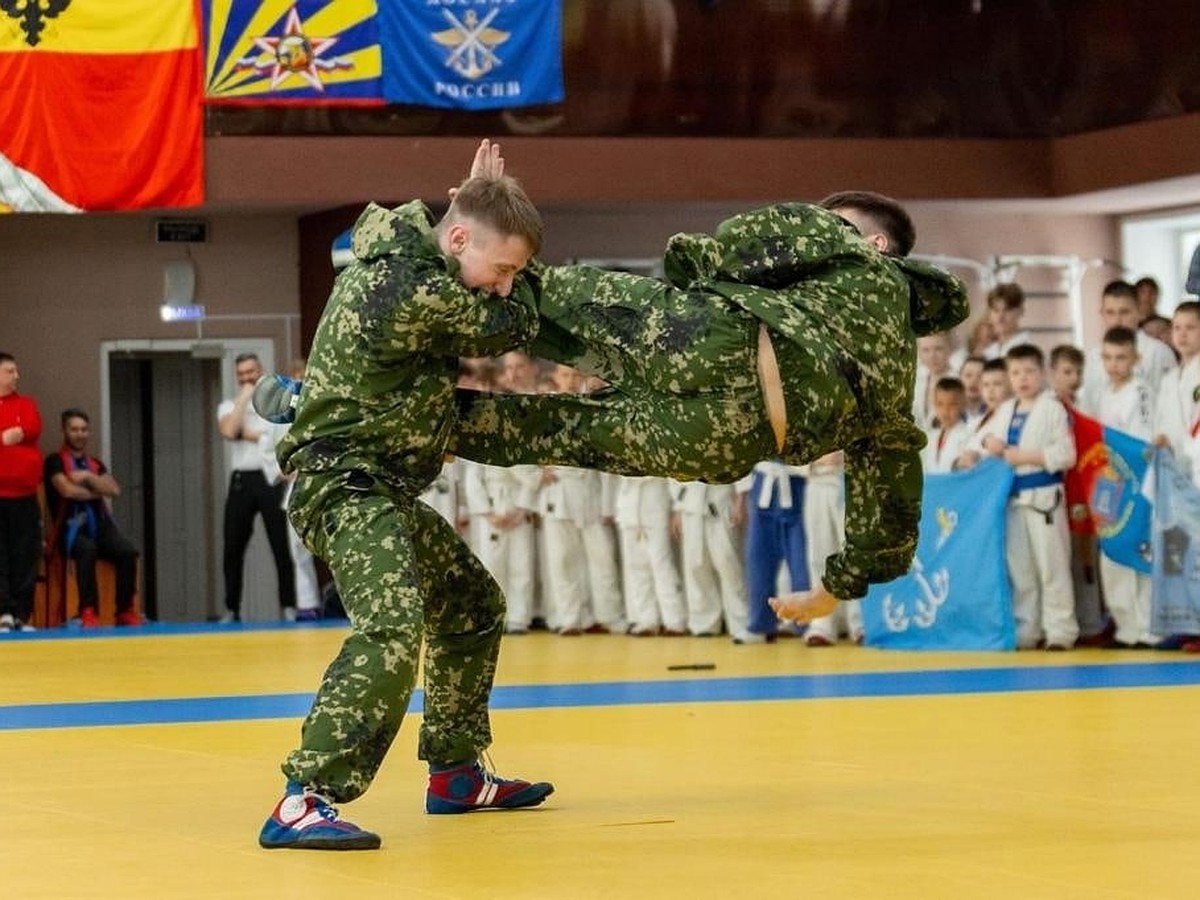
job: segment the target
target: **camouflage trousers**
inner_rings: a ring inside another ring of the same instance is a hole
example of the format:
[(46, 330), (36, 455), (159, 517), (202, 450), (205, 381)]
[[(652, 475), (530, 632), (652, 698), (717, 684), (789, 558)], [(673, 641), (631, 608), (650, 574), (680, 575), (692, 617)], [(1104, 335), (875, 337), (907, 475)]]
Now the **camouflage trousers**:
[(716, 483), (732, 483), (750, 471), (756, 462), (778, 455), (775, 436), (762, 404), (761, 392), (694, 397), (648, 394), (636, 396), (616, 389), (589, 396), (560, 395), (496, 395), (460, 390), (458, 394), (460, 422), (451, 440), (450, 452), (474, 461), (499, 466), (524, 464), (570, 466), (632, 476), (656, 475), (685, 481), (700, 480)]
[(653, 280), (573, 266), (548, 279), (540, 304), (542, 318), (539, 335), (529, 351), (607, 380), (614, 388), (594, 395), (493, 395), (459, 391), (459, 420), (450, 451), (469, 459), (497, 465), (531, 464), (568, 465), (630, 475), (655, 475), (728, 484), (747, 474), (756, 462), (779, 455), (757, 371), (759, 320), (730, 301), (711, 292), (681, 290)]
[(302, 726), (300, 747), (289, 754), (282, 767), (285, 776), (343, 803), (358, 797), (369, 787), (400, 727), (414, 689), (424, 640), (424, 716), (419, 735), (419, 757), (439, 766), (473, 758), (491, 742), (488, 706), (506, 613), (501, 588), (443, 518), (415, 497), (387, 486), (363, 472), (301, 473), (288, 512), (308, 547), (329, 564), (351, 623), (351, 632), (326, 671), (312, 707)]

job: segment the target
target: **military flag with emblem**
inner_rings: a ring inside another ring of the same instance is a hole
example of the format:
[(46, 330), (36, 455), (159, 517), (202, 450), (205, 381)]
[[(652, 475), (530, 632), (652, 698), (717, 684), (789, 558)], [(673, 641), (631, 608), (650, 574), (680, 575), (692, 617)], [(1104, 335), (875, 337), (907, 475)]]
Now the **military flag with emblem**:
[(209, 102), (263, 104), (286, 103), (360, 105), (381, 103), (381, 56), (376, 0), (203, 0), (206, 35), (205, 97)]
[(432, 0), (420, 3), (385, 2), (380, 9), (381, 42), (383, 47), (383, 93), (387, 102), (473, 110), (498, 109), (560, 102), (563, 98), (560, 0), (509, 0), (503, 4), (483, 3), (466, 4), (452, 0)]

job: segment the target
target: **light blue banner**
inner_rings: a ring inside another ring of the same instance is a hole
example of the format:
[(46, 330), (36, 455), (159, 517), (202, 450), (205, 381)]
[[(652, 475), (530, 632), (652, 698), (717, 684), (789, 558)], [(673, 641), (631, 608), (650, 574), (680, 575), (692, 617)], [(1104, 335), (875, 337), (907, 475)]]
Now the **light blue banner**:
[(560, 102), (563, 98), (560, 0), (381, 0), (379, 9), (381, 42), (383, 50), (383, 95), (388, 102), (473, 110), (486, 110)]
[(1013, 476), (1012, 468), (999, 460), (987, 460), (965, 472), (925, 476), (917, 554), (907, 575), (889, 583), (872, 586), (862, 604), (866, 645), (891, 649), (948, 650), (1010, 650), (1015, 648), (1015, 626), (1005, 559), (1005, 509)]
[(1153, 532), (1154, 552), (1153, 557), (1151, 630), (1158, 635), (1187, 634), (1200, 634), (1200, 492), (1168, 452), (1159, 451), (1155, 454), (1154, 469), (1155, 503)]

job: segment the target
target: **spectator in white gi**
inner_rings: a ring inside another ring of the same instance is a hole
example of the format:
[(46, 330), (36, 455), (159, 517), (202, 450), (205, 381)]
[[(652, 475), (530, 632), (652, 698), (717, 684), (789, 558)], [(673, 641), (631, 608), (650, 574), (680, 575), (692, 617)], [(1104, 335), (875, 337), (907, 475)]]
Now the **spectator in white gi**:
[(913, 404), (913, 417), (920, 428), (927, 429), (934, 425), (936, 417), (933, 404), (936, 385), (941, 379), (954, 374), (949, 365), (950, 347), (949, 335), (945, 333), (936, 333), (917, 338), (918, 365)]
[[(1108, 380), (1099, 396), (1098, 420), (1101, 424), (1146, 441), (1152, 440), (1153, 424), (1153, 402), (1149, 389), (1134, 374), (1137, 363), (1136, 336), (1133, 330), (1118, 325), (1105, 333), (1102, 346), (1102, 360)], [(1114, 561), (1102, 553), (1100, 559), (1100, 574), (1103, 593), (1116, 626), (1114, 641), (1118, 647), (1152, 648), (1161, 639), (1150, 630), (1151, 576)]]
[(686, 634), (687, 612), (676, 564), (670, 530), (671, 503), (667, 479), (655, 477), (622, 477), (618, 485), (615, 503), (615, 517), (621, 541), (621, 559), (629, 634), (637, 636)]
[(978, 460), (980, 452), (1001, 458), (1015, 469), (1015, 478), (1006, 513), (1006, 553), (1009, 576), (1012, 583), (1018, 648), (1030, 649), (1043, 644), (1047, 650), (1066, 650), (1074, 647), (1078, 632), (1070, 573), (1070, 547), (1062, 472), (1075, 465), (1076, 451), (1065, 408), (1051, 392), (1045, 390), (1044, 355), (1035, 345), (1020, 345), (1006, 354), (1007, 371), (1014, 396), (1002, 404), (975, 436), (964, 460)]
[[(841, 550), (844, 543), (844, 467), (842, 453), (838, 451), (822, 457), (807, 467), (804, 513), (805, 532), (807, 540), (810, 584), (817, 584), (823, 577), (827, 558)], [(813, 647), (833, 646), (842, 637), (861, 644), (864, 635), (860, 600), (840, 603), (831, 615), (813, 620), (809, 625), (805, 638), (806, 645)]]
[[(1101, 298), (1100, 315), (1104, 333), (1114, 327), (1121, 326), (1134, 331), (1137, 342), (1138, 363), (1134, 374), (1156, 397), (1163, 375), (1177, 366), (1176, 354), (1165, 344), (1139, 329), (1139, 308), (1134, 287), (1125, 281), (1113, 281), (1105, 285)], [(1094, 347), (1088, 352), (1083, 372), (1083, 385), (1080, 392), (1079, 409), (1087, 415), (1096, 417), (1099, 409), (1099, 398), (1107, 381), (1099, 347)]]
[(626, 628), (611, 523), (603, 524), (600, 472), (570, 467), (543, 467), (538, 505), (547, 578), (543, 588), (548, 616), (560, 634), (570, 636), (585, 633), (623, 632)]
[(1007, 351), (1016, 346), (1030, 343), (1032, 339), (1029, 332), (1019, 328), (1025, 309), (1025, 297), (1023, 289), (1017, 283), (1001, 283), (990, 289), (987, 298), (987, 305), (989, 312), (989, 318), (993, 331), (993, 341), (984, 348), (982, 355), (988, 360), (1005, 358)]
[(744, 494), (739, 494), (734, 485), (697, 482), (672, 482), (672, 528), (680, 540), (680, 551), (688, 613), (688, 632), (704, 636), (718, 635), (727, 629), (731, 634), (745, 630), (748, 617), (746, 587), (740, 548), (740, 528), (744, 521)]
[(503, 468), (477, 464), (464, 467), (462, 486), (466, 511), (470, 518), (471, 544), (480, 559), (503, 589), (507, 603), (506, 632), (515, 634), (527, 632), (533, 616), (536, 564), (535, 533), (532, 521), (541, 474), (537, 466), (518, 466)]
[(1172, 342), (1180, 354), (1179, 365), (1163, 377), (1156, 401), (1155, 424), (1155, 444), (1170, 450), (1182, 467), (1191, 474), (1193, 483), (1200, 487), (1200, 301), (1186, 301), (1177, 305), (1172, 318)]
[(973, 432), (964, 417), (965, 399), (965, 390), (961, 380), (951, 377), (941, 378), (936, 385), (933, 404), (934, 418), (939, 424), (926, 429), (927, 442), (920, 454), (924, 474), (947, 473), (956, 469), (959, 458), (967, 448)]

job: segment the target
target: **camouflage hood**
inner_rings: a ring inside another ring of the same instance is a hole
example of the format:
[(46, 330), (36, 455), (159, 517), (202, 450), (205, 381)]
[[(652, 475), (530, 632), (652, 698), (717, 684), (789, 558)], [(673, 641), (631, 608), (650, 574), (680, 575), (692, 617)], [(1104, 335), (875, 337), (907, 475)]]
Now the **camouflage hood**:
[(899, 268), (909, 282), (910, 290), (910, 314), (913, 331), (919, 336), (950, 330), (968, 318), (970, 310), (968, 294), (962, 281), (939, 267), (907, 258), (896, 258), (891, 261)]
[(874, 267), (889, 262), (902, 272), (909, 284), (912, 328), (919, 335), (951, 328), (966, 318), (970, 310), (963, 282), (938, 268), (911, 260), (883, 256), (865, 242), (852, 225), (828, 210), (808, 204), (784, 203), (743, 213), (721, 222), (713, 237), (701, 234), (679, 234), (670, 239), (665, 258), (665, 274), (671, 283), (684, 289), (717, 280), (780, 290), (848, 265)]
[(415, 200), (394, 209), (389, 209), (374, 203), (368, 204), (352, 228), (351, 239), (351, 250), (357, 260), (368, 261), (400, 252), (425, 254), (420, 250), (436, 249), (432, 214), (423, 202)]

